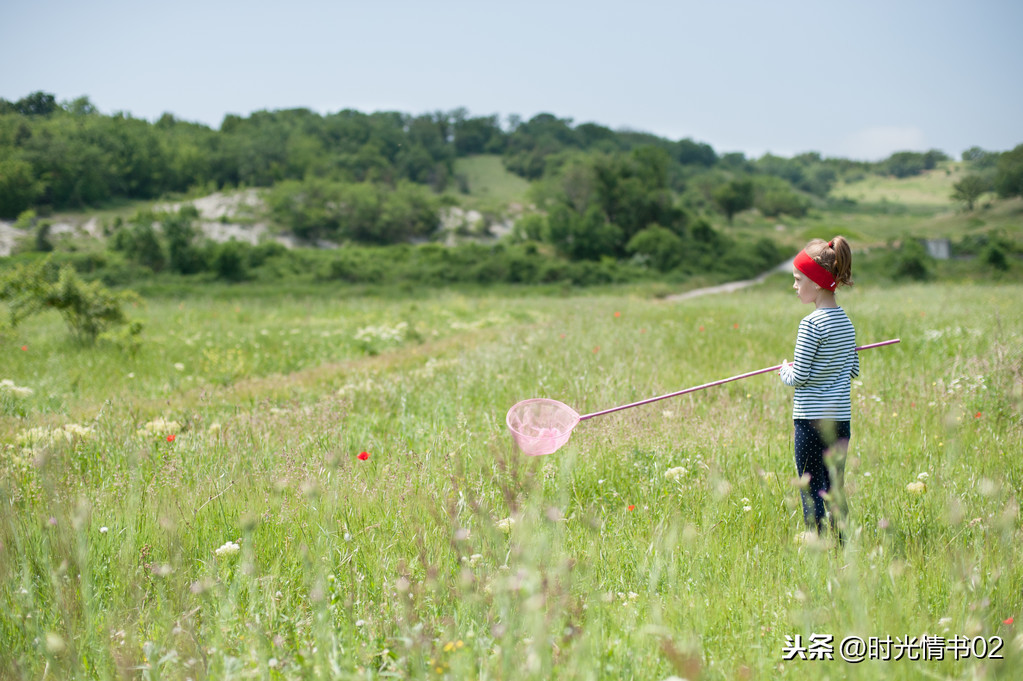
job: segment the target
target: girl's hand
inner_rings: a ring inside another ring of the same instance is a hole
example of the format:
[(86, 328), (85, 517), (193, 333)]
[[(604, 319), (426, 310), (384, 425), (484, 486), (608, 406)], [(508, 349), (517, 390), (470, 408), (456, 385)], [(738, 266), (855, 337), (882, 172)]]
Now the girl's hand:
[(789, 364), (787, 360), (788, 359), (783, 359), (783, 360), (779, 369), (778, 373), (780, 374), (784, 372)]

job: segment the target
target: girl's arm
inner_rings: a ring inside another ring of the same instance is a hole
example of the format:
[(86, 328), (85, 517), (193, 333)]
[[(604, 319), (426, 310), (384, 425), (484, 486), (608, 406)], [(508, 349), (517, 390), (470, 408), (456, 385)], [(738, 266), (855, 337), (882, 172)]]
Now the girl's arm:
[(819, 346), (819, 335), (816, 330), (805, 318), (800, 323), (797, 336), (793, 362), (784, 364), (779, 373), (783, 382), (789, 386), (799, 387), (807, 383), (810, 378), (810, 371), (813, 365), (813, 359)]

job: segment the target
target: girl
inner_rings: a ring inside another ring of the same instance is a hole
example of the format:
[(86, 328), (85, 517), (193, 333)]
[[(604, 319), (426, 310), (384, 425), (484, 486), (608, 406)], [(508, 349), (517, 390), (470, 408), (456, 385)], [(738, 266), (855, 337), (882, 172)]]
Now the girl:
[(851, 403), (850, 396), (851, 380), (860, 374), (854, 327), (843, 309), (836, 304), (835, 291), (839, 285), (852, 286), (850, 246), (844, 237), (836, 236), (831, 242), (814, 239), (796, 257), (793, 264), (794, 286), (801, 302), (816, 306), (799, 324), (793, 362), (783, 361), (779, 374), (786, 385), (795, 387), (793, 406), (795, 461), (799, 477), (809, 476), (809, 482), (800, 491), (806, 525), (820, 533), (825, 529), (826, 501), (830, 501), (832, 529), (840, 530), (848, 510), (843, 491), (845, 457), (850, 437)]

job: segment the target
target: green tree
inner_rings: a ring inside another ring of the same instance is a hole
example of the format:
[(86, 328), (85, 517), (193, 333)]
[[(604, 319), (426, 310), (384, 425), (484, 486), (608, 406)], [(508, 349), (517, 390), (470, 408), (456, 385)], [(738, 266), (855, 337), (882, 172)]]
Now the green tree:
[(195, 242), (199, 233), (192, 222), (200, 216), (194, 206), (188, 205), (181, 208), (178, 212), (161, 215), (161, 225), (164, 238), (167, 244), (167, 265), (169, 270), (182, 274), (196, 274), (206, 268), (202, 253)]
[(732, 180), (716, 189), (713, 193), (713, 201), (725, 215), (730, 225), (734, 215), (753, 206), (754, 191), (752, 180)]
[(1023, 143), (1010, 151), (1000, 154), (996, 168), (995, 188), (999, 195), (1004, 198), (1016, 196), (1023, 196)]
[(965, 204), (967, 211), (973, 211), (976, 200), (985, 192), (991, 190), (990, 182), (984, 177), (977, 174), (968, 174), (954, 184), (951, 198), (955, 201)]
[(55, 98), (53, 94), (37, 91), (21, 99), (14, 103), (14, 108), (16, 112), (26, 116), (47, 116), (57, 111), (58, 107)]
[(634, 235), (626, 246), (626, 250), (631, 254), (640, 256), (661, 272), (667, 272), (678, 266), (683, 260), (685, 253), (685, 241), (672, 231), (656, 224), (652, 224)]
[(40, 183), (36, 177), (32, 165), (26, 161), (16, 158), (0, 157), (0, 217), (11, 218), (15, 217), (32, 206), (41, 193)]

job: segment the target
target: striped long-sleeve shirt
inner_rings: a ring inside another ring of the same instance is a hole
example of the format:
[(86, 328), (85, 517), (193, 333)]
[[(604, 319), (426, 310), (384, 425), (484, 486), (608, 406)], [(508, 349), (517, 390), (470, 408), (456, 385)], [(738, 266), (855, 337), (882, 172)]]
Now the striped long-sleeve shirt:
[(851, 379), (859, 376), (858, 354), (855, 350), (855, 329), (842, 307), (816, 309), (800, 322), (796, 340), (793, 362), (784, 366), (780, 373), (782, 381), (787, 385), (794, 386), (793, 419), (830, 419), (838, 421), (851, 421)]

